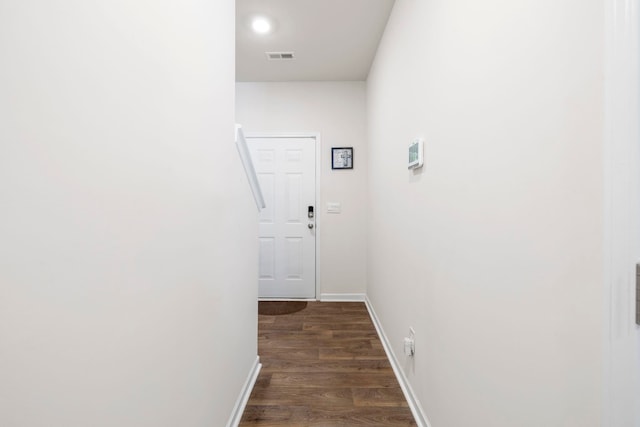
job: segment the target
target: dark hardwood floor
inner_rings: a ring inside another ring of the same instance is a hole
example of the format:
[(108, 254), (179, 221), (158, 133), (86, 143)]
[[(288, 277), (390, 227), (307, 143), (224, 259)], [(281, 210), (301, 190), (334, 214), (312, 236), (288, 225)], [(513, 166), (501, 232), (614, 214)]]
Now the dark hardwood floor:
[(310, 302), (304, 310), (292, 314), (272, 316), (259, 315), (258, 350), (263, 366), (240, 423), (241, 427), (256, 426), (269, 427), (292, 426), (298, 427), (395, 426), (416, 426), (406, 401), (394, 375), (383, 348), (363, 303), (330, 303)]

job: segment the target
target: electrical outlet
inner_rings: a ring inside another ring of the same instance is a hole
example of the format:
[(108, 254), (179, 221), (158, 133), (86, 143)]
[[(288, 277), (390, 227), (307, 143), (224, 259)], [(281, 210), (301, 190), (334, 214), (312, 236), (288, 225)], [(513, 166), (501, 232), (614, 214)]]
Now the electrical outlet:
[(415, 352), (415, 343), (414, 339), (405, 336), (404, 341), (404, 352), (406, 356), (414, 356)]
[(404, 340), (404, 352), (406, 356), (411, 356), (412, 358), (415, 354), (415, 330), (411, 327), (409, 327), (409, 337), (405, 337)]

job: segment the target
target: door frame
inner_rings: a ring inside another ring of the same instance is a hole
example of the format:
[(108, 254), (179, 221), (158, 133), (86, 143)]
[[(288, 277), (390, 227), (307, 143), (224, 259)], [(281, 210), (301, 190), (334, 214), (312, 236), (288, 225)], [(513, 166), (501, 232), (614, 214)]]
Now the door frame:
[(605, 99), (604, 116), (604, 233), (603, 322), (603, 427), (640, 426), (640, 362), (639, 353), (640, 328), (635, 323), (635, 263), (640, 261), (640, 152), (640, 66), (640, 0), (605, 0), (604, 91)]
[[(318, 301), (320, 293), (321, 263), (320, 244), (320, 240), (321, 218), (321, 183), (322, 161), (322, 151), (321, 136), (320, 132), (262, 132), (258, 131), (254, 132), (245, 132), (245, 138), (261, 138), (265, 139), (272, 138), (314, 138), (315, 150), (315, 231), (315, 294), (314, 298), (300, 299), (296, 299), (296, 301)], [(264, 300), (274, 301), (275, 300), (283, 300), (278, 298), (265, 298)]]

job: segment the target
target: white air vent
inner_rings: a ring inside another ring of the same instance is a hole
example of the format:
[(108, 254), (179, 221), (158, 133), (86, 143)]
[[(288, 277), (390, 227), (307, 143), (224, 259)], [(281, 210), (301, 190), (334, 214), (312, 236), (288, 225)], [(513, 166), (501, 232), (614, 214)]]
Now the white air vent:
[(290, 60), (294, 59), (294, 52), (265, 52), (266, 55), (268, 60)]

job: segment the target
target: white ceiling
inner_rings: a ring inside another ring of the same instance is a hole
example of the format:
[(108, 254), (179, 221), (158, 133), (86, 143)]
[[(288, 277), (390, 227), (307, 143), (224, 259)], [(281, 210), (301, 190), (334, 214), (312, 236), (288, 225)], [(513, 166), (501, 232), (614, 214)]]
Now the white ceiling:
[[(236, 0), (236, 81), (362, 81), (366, 78), (395, 0)], [(268, 17), (274, 24), (273, 33), (266, 35), (257, 35), (251, 30), (250, 19), (257, 15)], [(275, 61), (267, 60), (265, 51), (295, 51), (295, 59)]]

